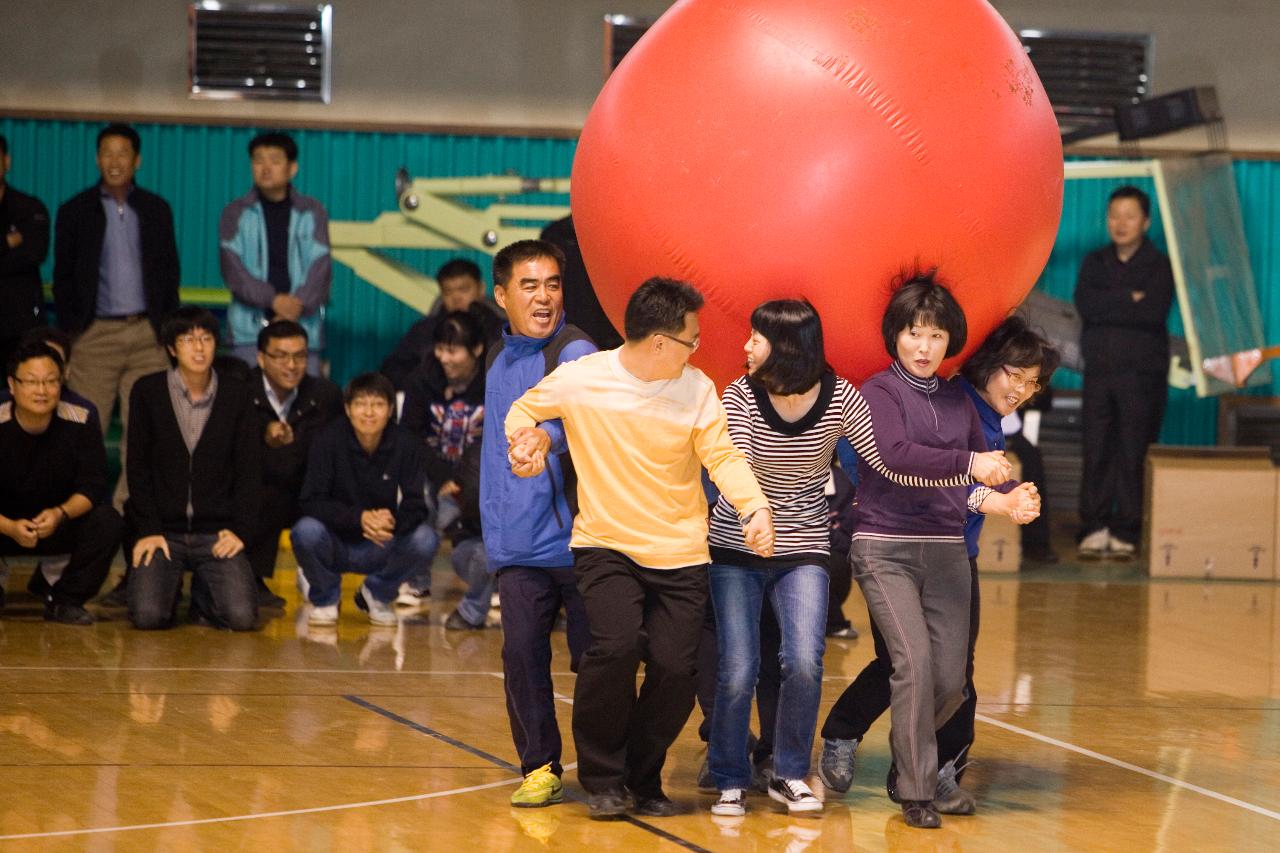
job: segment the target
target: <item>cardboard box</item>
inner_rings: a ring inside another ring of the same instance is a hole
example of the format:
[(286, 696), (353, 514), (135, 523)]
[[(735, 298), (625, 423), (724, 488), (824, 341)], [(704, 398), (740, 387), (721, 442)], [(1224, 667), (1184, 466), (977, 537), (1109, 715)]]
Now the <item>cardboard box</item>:
[[(985, 573), (1014, 573), (1020, 571), (1021, 555), (1021, 527), (1010, 520), (1007, 516), (997, 515), (986, 516), (979, 539), (979, 551), (977, 562), (979, 571)], [(1009, 452), (1007, 456), (1013, 467), (1013, 479), (1021, 479), (1021, 466), (1015, 454)]]
[(1154, 577), (1182, 577), (1274, 580), (1277, 532), (1277, 474), (1267, 447), (1181, 447), (1151, 446), (1146, 465), (1144, 553), (1148, 556), (1149, 574)]

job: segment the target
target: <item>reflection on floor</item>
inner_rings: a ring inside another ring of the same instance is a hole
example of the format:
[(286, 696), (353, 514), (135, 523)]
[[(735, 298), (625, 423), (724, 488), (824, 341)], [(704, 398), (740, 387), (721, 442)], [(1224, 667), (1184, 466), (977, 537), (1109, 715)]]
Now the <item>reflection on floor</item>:
[[(980, 722), (967, 783), (979, 796), (979, 816), (946, 819), (940, 831), (909, 830), (884, 795), (889, 720), (880, 720), (860, 750), (855, 788), (845, 797), (830, 796), (822, 819), (791, 820), (766, 798), (753, 795), (745, 819), (713, 818), (693, 782), (703, 755), (694, 715), (667, 762), (668, 790), (690, 813), (673, 818), (593, 825), (580, 801), (540, 810), (511, 809), (507, 802), (518, 775), (503, 701), (499, 630), (448, 633), (440, 626), (461, 592), (441, 560), (431, 607), (404, 613), (396, 628), (376, 628), (345, 603), (337, 629), (309, 630), (288, 570), (272, 583), (290, 604), (257, 633), (237, 635), (189, 626), (158, 634), (133, 631), (119, 613), (89, 629), (46, 624), (24, 589), (26, 568), (15, 567), (0, 631), (0, 848), (66, 850), (753, 850), (1270, 850), (1280, 835), (1280, 591), (1276, 584), (1148, 582), (1134, 566), (1063, 567), (985, 579), (977, 670)], [(829, 642), (823, 711), (872, 654), (867, 639)], [(554, 639), (566, 764), (574, 760), (569, 720), (572, 684), (561, 634)], [(856, 590), (846, 608), (860, 629), (867, 619)], [(582, 795), (570, 770), (568, 792)]]

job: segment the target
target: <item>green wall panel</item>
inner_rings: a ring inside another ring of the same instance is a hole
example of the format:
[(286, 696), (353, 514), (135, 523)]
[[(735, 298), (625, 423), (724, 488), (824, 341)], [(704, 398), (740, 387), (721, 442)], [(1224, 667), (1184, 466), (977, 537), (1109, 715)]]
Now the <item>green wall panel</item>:
[[(297, 188), (324, 201), (333, 219), (370, 219), (395, 206), (393, 182), (396, 169), (404, 164), (414, 176), (443, 177), (514, 173), (534, 177), (569, 176), (575, 141), (558, 139), (312, 130), (293, 131), (301, 149)], [(220, 287), (216, 232), (221, 206), (250, 187), (246, 146), (258, 128), (154, 123), (136, 125), (143, 139), (143, 163), (138, 183), (165, 196), (174, 207), (185, 287)], [(52, 208), (95, 181), (94, 142), (100, 123), (0, 118), (0, 130), (9, 140), (15, 163), (9, 179), (14, 186), (37, 195)], [(329, 311), (329, 354), (334, 378), (340, 382), (375, 367), (419, 314), (358, 279), (344, 266), (335, 264), (333, 293)], [(1241, 161), (1234, 166), (1268, 342), (1280, 342), (1280, 161)], [(1122, 180), (1073, 180), (1066, 183), (1063, 219), (1053, 253), (1037, 286), (1058, 298), (1071, 299), (1079, 262), (1089, 250), (1106, 242), (1104, 213), (1107, 196)], [(1197, 399), (1192, 391), (1172, 391), (1161, 440), (1172, 443), (1205, 444), (1215, 441), (1217, 402)], [(404, 251), (389, 254), (429, 274), (453, 254), (445, 251)], [(1079, 388), (1080, 375), (1061, 370), (1054, 384), (1064, 388)], [(543, 195), (526, 199), (535, 203), (566, 203), (565, 196)], [(1162, 226), (1155, 211), (1152, 232), (1157, 243), (1163, 243)], [(481, 252), (462, 252), (488, 269), (488, 258)], [(1182, 330), (1177, 310), (1171, 314), (1171, 330)], [(1268, 392), (1280, 395), (1279, 369)], [(43, 272), (51, 278), (51, 260)], [(1135, 182), (1149, 190), (1151, 181)]]

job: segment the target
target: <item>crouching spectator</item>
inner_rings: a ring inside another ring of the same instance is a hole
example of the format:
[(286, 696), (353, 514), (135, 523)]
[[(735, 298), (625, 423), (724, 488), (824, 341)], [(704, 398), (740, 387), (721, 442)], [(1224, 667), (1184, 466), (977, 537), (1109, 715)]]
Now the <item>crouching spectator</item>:
[(174, 625), (184, 570), (193, 571), (190, 614), (191, 622), (246, 632), (254, 627), (257, 614), (255, 583), (245, 550), (257, 517), (260, 480), (259, 438), (247, 386), (213, 369), (219, 329), (216, 318), (205, 308), (184, 305), (164, 320), (161, 336), (173, 365), (169, 370), (145, 376), (134, 385), (130, 398), (131, 420), (128, 434), (127, 473), (130, 494), (125, 513), (136, 539), (127, 589), (130, 621), (139, 629), (163, 629)]
[(38, 567), (30, 588), (43, 598), (45, 620), (84, 626), (95, 621), (82, 605), (99, 592), (121, 538), (121, 519), (109, 503), (105, 449), (99, 427), (87, 408), (60, 400), (65, 365), (57, 351), (43, 342), (31, 341), (18, 346), (8, 364), (8, 386), (13, 398), (0, 404), (0, 518), (0, 555), (29, 554), (70, 554), (70, 559), (59, 580), (51, 586)]
[(397, 620), (392, 605), (401, 583), (434, 554), (439, 539), (429, 523), (424, 494), (425, 476), (419, 440), (391, 422), (395, 408), (394, 389), (388, 378), (370, 372), (352, 379), (344, 394), (346, 418), (336, 420), (314, 437), (299, 505), (303, 516), (292, 527), (291, 540), (302, 577), (302, 588), (312, 606), (308, 621), (315, 626), (337, 623), (343, 571), (352, 571), (368, 576), (355, 595), (355, 603), (377, 625), (395, 625)]

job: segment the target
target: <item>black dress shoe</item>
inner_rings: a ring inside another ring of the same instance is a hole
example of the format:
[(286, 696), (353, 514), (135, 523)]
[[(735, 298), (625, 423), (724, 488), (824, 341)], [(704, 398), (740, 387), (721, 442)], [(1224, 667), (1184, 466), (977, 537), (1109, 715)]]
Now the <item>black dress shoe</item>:
[(286, 599), (276, 594), (266, 585), (265, 580), (261, 578), (256, 578), (256, 587), (257, 605), (259, 608), (282, 609), (286, 606)]
[(676, 815), (681, 813), (681, 808), (664, 794), (660, 793), (655, 796), (649, 797), (636, 797), (634, 811), (636, 815), (652, 817), (667, 817)]
[(895, 803), (903, 803), (898, 794), (897, 785), (898, 774), (896, 768), (896, 764), (891, 764), (886, 779), (886, 791), (890, 800)]
[(904, 820), (910, 827), (932, 829), (941, 827), (941, 817), (930, 801), (904, 801), (901, 805)]
[(45, 604), (44, 611), (44, 620), (48, 621), (71, 625), (93, 625), (95, 620), (92, 615), (81, 606), (68, 603), (57, 603), (50, 601)]
[(621, 792), (614, 791), (599, 792), (588, 796), (589, 816), (591, 820), (613, 820), (625, 817), (627, 812), (627, 800)]

